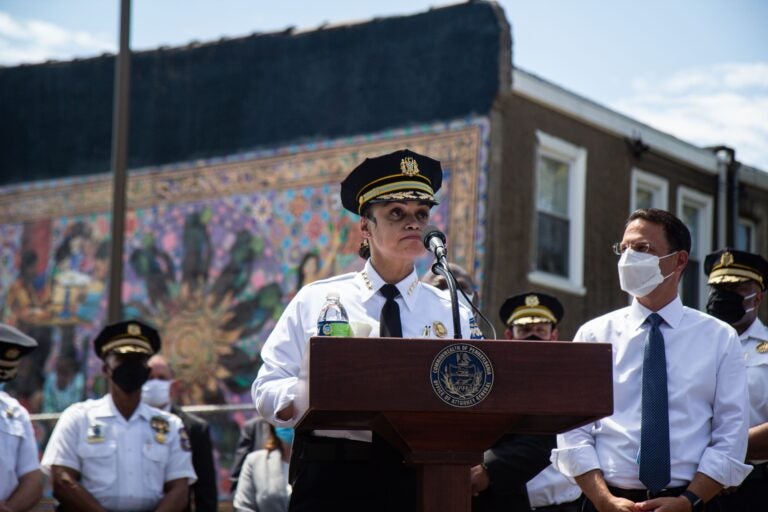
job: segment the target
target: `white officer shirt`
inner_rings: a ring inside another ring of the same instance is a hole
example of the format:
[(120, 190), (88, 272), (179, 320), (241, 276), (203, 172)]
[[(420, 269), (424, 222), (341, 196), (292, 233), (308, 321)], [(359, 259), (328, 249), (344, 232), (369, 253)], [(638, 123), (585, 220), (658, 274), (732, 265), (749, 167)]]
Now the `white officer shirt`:
[(558, 471), (554, 466), (550, 464), (532, 479), (526, 483), (526, 487), (530, 505), (532, 509), (571, 502), (576, 500), (582, 493), (581, 489), (572, 478), (567, 477)]
[[(749, 328), (741, 334), (740, 339), (747, 371), (747, 377), (749, 392), (750, 409), (749, 426), (753, 427), (768, 422), (768, 327), (762, 323), (760, 319), (756, 318)], [(762, 463), (766, 460), (755, 460), (751, 463)]]
[[(748, 412), (746, 374), (736, 332), (732, 327), (708, 315), (684, 306), (678, 297), (658, 312), (664, 321), (660, 327), (665, 341), (670, 432), (671, 480), (667, 487), (686, 486), (699, 471), (725, 486), (738, 486), (751, 470), (744, 462), (747, 446)], [(630, 306), (607, 314), (588, 322), (579, 329), (574, 341), (607, 342), (613, 345), (613, 380), (614, 414), (603, 419), (558, 436), (558, 447), (553, 451), (552, 460), (558, 469), (568, 476), (576, 477), (594, 469), (601, 469), (608, 485), (629, 489), (643, 489), (638, 464), (641, 418), (643, 350), (650, 326), (644, 321), (652, 313), (635, 299)]]
[(46, 448), (42, 462), (43, 471), (48, 475), (53, 465), (69, 467), (79, 472), (81, 476), (80, 484), (104, 507), (111, 511), (151, 510), (155, 508), (164, 495), (163, 487), (166, 482), (187, 477), (190, 485), (197, 480), (192, 466), (189, 439), (181, 421), (177, 416), (141, 403), (128, 421), (117, 409), (109, 393), (101, 398), (73, 404), (65, 410), (56, 425)]
[(3, 391), (0, 391), (0, 502), (7, 500), (15, 490), (21, 477), (32, 471), (39, 469), (38, 454), (35, 436), (29, 415), (25, 408), (20, 405), (18, 401)]
[[(291, 301), (268, 338), (261, 352), (263, 363), (251, 389), (258, 413), (269, 422), (279, 426), (294, 426), (300, 415), (288, 421), (278, 420), (274, 414), (296, 399), (299, 372), (309, 338), (317, 335), (317, 319), (329, 291), (337, 292), (348, 314), (354, 337), (378, 337), (380, 313), (386, 299), (378, 291), (385, 283), (368, 260), (363, 270), (314, 282), (303, 287)], [(419, 281), (415, 268), (410, 275), (396, 285), (401, 295), (395, 299), (399, 307), (403, 338), (442, 338), (451, 341), (454, 331), (449, 293)], [(460, 303), (461, 332), (464, 339), (481, 339), (482, 335), (467, 307)], [(318, 431), (314, 434), (358, 440), (371, 440), (371, 431)]]

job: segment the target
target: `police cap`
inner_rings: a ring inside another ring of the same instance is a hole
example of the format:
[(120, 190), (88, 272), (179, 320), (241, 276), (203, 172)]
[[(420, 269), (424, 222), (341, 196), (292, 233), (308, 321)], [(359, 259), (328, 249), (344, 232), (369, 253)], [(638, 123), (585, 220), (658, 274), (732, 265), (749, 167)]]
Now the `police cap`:
[(564, 314), (563, 307), (557, 298), (546, 294), (533, 292), (528, 292), (507, 298), (501, 307), (499, 313), (501, 321), (508, 326), (548, 322), (555, 325), (559, 323)]
[(407, 149), (403, 149), (386, 155), (366, 159), (353, 170), (341, 184), (341, 195), (342, 205), (348, 210), (359, 215), (367, 204), (375, 202), (415, 200), (428, 202), (432, 205), (438, 204), (434, 196), (442, 185), (442, 169), (439, 161), (416, 153)]
[(709, 276), (708, 284), (737, 283), (752, 280), (758, 283), (763, 291), (768, 280), (768, 261), (760, 255), (728, 248), (706, 255), (703, 271)]

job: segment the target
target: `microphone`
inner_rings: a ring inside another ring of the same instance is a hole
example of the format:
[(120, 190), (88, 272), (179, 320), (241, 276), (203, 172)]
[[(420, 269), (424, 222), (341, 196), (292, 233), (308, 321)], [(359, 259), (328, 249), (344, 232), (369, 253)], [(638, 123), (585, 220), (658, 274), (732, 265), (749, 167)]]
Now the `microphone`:
[(423, 241), (425, 248), (433, 253), (438, 261), (444, 261), (447, 254), (447, 250), (445, 245), (446, 241), (446, 237), (438, 228), (433, 225), (428, 225), (424, 230)]

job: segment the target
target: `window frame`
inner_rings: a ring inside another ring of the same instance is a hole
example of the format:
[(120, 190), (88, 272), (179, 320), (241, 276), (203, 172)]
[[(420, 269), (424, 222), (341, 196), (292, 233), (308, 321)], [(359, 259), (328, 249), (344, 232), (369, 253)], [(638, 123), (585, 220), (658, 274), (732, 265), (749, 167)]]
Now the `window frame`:
[(654, 198), (652, 207), (657, 209), (668, 210), (668, 205), (669, 183), (667, 179), (635, 167), (634, 166), (631, 171), (630, 212), (630, 213), (638, 209), (637, 202), (637, 192), (639, 188), (649, 189), (652, 193)]
[(583, 283), (584, 275), (585, 207), (587, 160), (587, 150), (564, 140), (541, 131), (537, 129), (536, 134), (537, 144), (535, 153), (533, 175), (533, 225), (531, 245), (531, 264), (535, 268), (538, 249), (538, 173), (540, 157), (546, 157), (564, 162), (568, 165), (568, 197), (569, 241), (568, 277), (558, 275), (534, 268), (527, 274), (528, 282), (577, 295), (583, 296), (587, 293)]
[[(712, 252), (713, 243), (714, 201), (712, 196), (685, 186), (679, 186), (677, 190), (677, 217), (683, 221), (683, 208), (687, 205), (697, 209), (701, 231), (698, 238), (692, 240), (691, 253), (694, 249), (693, 244), (696, 244), (696, 254), (699, 262), (703, 269), (705, 257)], [(706, 305), (708, 293), (707, 277), (703, 271), (698, 273), (699, 285), (699, 294), (697, 308), (702, 309)], [(682, 292), (682, 278), (678, 289)]]

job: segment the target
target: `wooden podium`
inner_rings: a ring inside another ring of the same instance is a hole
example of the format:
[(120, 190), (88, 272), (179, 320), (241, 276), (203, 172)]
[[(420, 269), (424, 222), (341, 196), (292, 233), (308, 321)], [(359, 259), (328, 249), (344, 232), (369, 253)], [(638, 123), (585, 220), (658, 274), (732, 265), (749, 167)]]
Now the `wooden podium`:
[[(314, 337), (309, 340), (309, 349), (300, 380), (302, 401), (296, 404), (303, 413), (297, 429), (373, 430), (399, 450), (406, 460), (418, 466), (420, 491), (419, 510), (426, 512), (466, 512), (471, 506), (469, 467), (481, 463), (483, 452), (505, 433), (560, 433), (612, 414), (613, 409), (611, 344), (490, 340), (441, 340), (427, 339)], [(446, 393), (444, 384), (460, 394)]]

